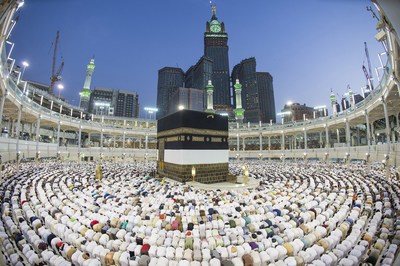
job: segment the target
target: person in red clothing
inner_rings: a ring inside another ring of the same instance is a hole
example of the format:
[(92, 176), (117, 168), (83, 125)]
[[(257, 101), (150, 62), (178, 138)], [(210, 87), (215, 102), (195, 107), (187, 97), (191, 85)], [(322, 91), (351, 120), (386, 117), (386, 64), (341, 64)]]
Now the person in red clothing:
[(150, 245), (148, 244), (143, 244), (143, 246), (141, 248), (141, 255), (148, 255), (148, 252), (150, 248)]
[(94, 220), (90, 222), (90, 225), (93, 230), (94, 225), (98, 224), (100, 222), (96, 220)]

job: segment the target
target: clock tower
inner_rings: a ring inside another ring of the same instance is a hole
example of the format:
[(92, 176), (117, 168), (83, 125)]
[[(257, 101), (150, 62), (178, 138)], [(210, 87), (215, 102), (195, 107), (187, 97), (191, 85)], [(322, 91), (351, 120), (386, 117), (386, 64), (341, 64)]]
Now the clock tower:
[(212, 83), (214, 86), (213, 102), (216, 110), (229, 110), (231, 106), (230, 93), (229, 61), (228, 58), (228, 35), (225, 31), (224, 22), (219, 21), (216, 15), (216, 6), (212, 4), (212, 16), (210, 20), (206, 22), (206, 30), (204, 34), (204, 56), (213, 60), (212, 67)]

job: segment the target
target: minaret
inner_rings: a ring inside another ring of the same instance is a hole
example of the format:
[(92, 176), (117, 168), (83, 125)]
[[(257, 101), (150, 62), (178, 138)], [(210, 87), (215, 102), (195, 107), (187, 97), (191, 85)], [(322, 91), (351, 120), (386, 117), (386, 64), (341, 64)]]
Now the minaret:
[(331, 88), (331, 93), (330, 97), (331, 103), (332, 108), (333, 116), (336, 116), (337, 112), (336, 99), (335, 94), (334, 94), (332, 89)]
[(242, 107), (242, 98), (241, 96), (242, 86), (239, 82), (239, 79), (236, 79), (236, 83), (234, 86), (236, 98), (236, 109), (234, 109), (234, 111), (235, 117), (238, 122), (242, 122), (244, 117), (244, 113), (245, 111)]
[(206, 108), (205, 112), (210, 113), (215, 113), (215, 111), (213, 107), (213, 95), (214, 87), (211, 80), (208, 80), (208, 85), (206, 86), (207, 98), (207, 110)]
[(80, 92), (80, 107), (85, 110), (83, 111), (88, 111), (89, 103), (91, 92), (90, 87), (91, 81), (95, 66), (94, 62), (94, 58), (93, 56), (89, 63), (87, 66), (86, 76), (84, 85), (81, 91)]
[(354, 96), (352, 91), (349, 85), (348, 86), (348, 93), (350, 105), (351, 108), (353, 108), (355, 104), (354, 100)]

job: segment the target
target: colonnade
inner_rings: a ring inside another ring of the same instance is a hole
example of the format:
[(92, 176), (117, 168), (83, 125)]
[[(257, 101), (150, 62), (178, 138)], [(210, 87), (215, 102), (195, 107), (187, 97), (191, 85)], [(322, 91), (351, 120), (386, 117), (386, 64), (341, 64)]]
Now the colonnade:
[[(337, 123), (332, 125), (333, 129), (331, 131), (328, 124), (324, 124), (319, 128), (307, 129), (307, 127), (297, 128), (297, 131), (293, 131), (288, 127), (288, 133), (283, 130), (280, 131), (280, 150), (293, 149), (297, 149), (299, 143), (296, 136), (302, 135), (302, 148), (306, 150), (309, 148), (308, 141), (310, 138), (309, 134), (319, 134), (319, 147), (312, 147), (315, 148), (332, 148), (331, 141), (336, 141), (333, 143), (342, 143), (349, 149), (354, 146), (360, 146), (365, 145), (370, 148), (372, 139), (376, 145), (377, 143), (374, 131), (374, 121), (370, 122), (369, 116), (367, 111), (364, 112), (365, 123), (351, 124), (351, 122), (348, 118), (344, 118), (344, 126), (343, 124), (345, 142), (344, 143), (340, 141), (340, 128)], [(270, 133), (271, 130), (263, 130), (258, 133), (249, 133), (253, 131), (249, 129), (249, 131), (241, 131), (237, 130), (235, 133), (236, 137), (236, 149), (231, 145), (230, 150), (245, 151), (247, 146), (246, 139), (253, 139), (253, 148), (250, 150), (254, 150), (254, 140), (258, 136), (258, 146), (260, 151), (265, 150), (271, 150), (271, 138), (276, 138), (278, 137), (277, 133)], [(391, 143), (399, 140), (399, 134), (396, 130), (391, 129), (389, 117), (387, 113), (387, 106), (385, 101), (382, 101), (382, 105), (385, 113), (384, 115), (386, 143), (389, 152)], [(359, 125), (365, 126), (365, 141), (361, 142), (360, 137), (360, 130), (357, 126), (356, 132), (357, 134), (355, 137), (357, 141), (352, 141), (352, 134), (355, 132), (350, 127)], [(396, 128), (399, 128), (399, 120), (400, 112), (393, 116), (396, 122)], [(336, 131), (336, 138), (331, 137), (334, 131)], [(267, 139), (267, 148), (264, 149), (265, 139)], [(285, 147), (287, 142), (289, 142), (289, 148)], [(239, 124), (235, 127), (239, 129)]]

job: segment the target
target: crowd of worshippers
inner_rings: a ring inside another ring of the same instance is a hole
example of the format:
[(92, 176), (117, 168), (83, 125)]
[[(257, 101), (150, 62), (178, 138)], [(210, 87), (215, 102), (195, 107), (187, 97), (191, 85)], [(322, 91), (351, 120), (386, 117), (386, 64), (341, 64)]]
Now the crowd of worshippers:
[(239, 174), (243, 163), (248, 164), (250, 176), (259, 180), (259, 186), (255, 188), (205, 190), (170, 180), (164, 180), (150, 176), (155, 168), (155, 162), (116, 163), (108, 162), (102, 164), (102, 178), (97, 180), (95, 173), (96, 163), (62, 163), (56, 162), (22, 163), (18, 172), (11, 163), (3, 170), (0, 188), (1, 206), (0, 239), (0, 265), (80, 265), (84, 266), (107, 265), (162, 265), (194, 266), (213, 265), (280, 265), (358, 265), (362, 263), (393, 265), (399, 251), (400, 237), (400, 184), (393, 168), (391, 178), (387, 179), (379, 166), (328, 164), (313, 162), (306, 163), (262, 161), (236, 161), (230, 163), (230, 172)]

